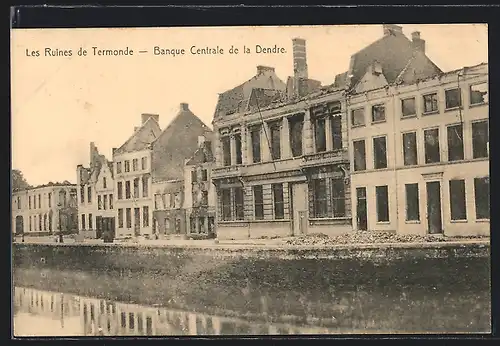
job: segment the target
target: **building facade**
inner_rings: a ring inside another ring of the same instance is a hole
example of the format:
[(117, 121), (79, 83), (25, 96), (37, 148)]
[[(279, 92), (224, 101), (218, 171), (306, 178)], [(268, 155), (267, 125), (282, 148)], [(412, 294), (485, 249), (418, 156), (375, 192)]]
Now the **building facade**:
[(187, 159), (191, 158), (198, 148), (198, 139), (212, 136), (212, 132), (189, 108), (188, 103), (181, 103), (178, 112), (172, 121), (153, 144), (152, 159), (153, 168), (152, 172), (154, 195), (154, 204), (153, 219), (154, 231), (159, 237), (186, 236), (188, 229), (186, 218), (186, 211), (184, 207), (186, 196), (184, 181), (184, 165)]
[(107, 160), (104, 155), (99, 154), (98, 150), (94, 143), (90, 143), (90, 163), (88, 168), (81, 165), (77, 165), (77, 183), (79, 191), (78, 200), (78, 212), (79, 210), (78, 222), (80, 233), (87, 237), (96, 238), (100, 238), (105, 230), (115, 233), (115, 223), (116, 213), (114, 207), (114, 186), (113, 163)]
[(157, 181), (153, 184), (154, 194), (154, 217), (153, 222), (154, 232), (158, 237), (160, 239), (164, 239), (173, 235), (180, 236), (186, 234), (186, 212), (183, 207), (185, 195), (184, 186), (184, 181), (180, 179), (179, 180)]
[[(321, 87), (319, 82), (308, 78), (305, 41), (301, 39), (293, 39), (293, 51), (295, 74), (288, 79), (286, 91), (276, 87), (260, 88), (243, 87), (251, 90), (247, 99), (236, 100), (239, 107), (229, 110), (224, 95), (234, 93), (234, 89), (221, 95), (213, 121), (215, 136), (215, 165), (212, 175), (217, 194), (217, 237), (223, 239), (232, 239), (289, 236), (318, 232), (330, 234), (338, 234), (352, 229), (350, 211), (348, 173), (348, 145), (346, 121), (346, 108), (343, 85), (335, 83), (327, 87)], [(259, 66), (255, 79), (264, 74), (263, 67)], [(266, 67), (265, 73), (274, 72), (274, 68)]]
[[(407, 83), (403, 82), (374, 89), (362, 94), (353, 94), (350, 99), (351, 180), (353, 190), (352, 207), (356, 216), (355, 229), (388, 230), (400, 233), (423, 234), (440, 234), (451, 236), (489, 235), (489, 149), (488, 64), (481, 64)], [(385, 115), (380, 112), (383, 107)]]
[(215, 187), (212, 183), (211, 175), (215, 160), (213, 153), (213, 142), (211, 137), (207, 138), (200, 136), (198, 142), (198, 149), (190, 159), (186, 160), (184, 174), (184, 209), (186, 212), (186, 220), (188, 233), (190, 237), (197, 238), (210, 238), (216, 236), (215, 224), (216, 208), (216, 196)]
[(22, 190), (14, 191), (12, 195), (12, 229), (13, 233), (37, 236), (50, 235), (60, 231), (69, 232), (77, 232), (77, 224), (76, 185), (68, 182), (62, 183), (52, 183)]
[(150, 235), (152, 231), (152, 214), (153, 206), (151, 173), (152, 169), (152, 149), (153, 143), (160, 135), (159, 116), (154, 114), (141, 114), (142, 125), (135, 128), (132, 136), (120, 147), (113, 150), (113, 158), (115, 190), (113, 207), (116, 211), (116, 238), (131, 237), (137, 237), (143, 235)]

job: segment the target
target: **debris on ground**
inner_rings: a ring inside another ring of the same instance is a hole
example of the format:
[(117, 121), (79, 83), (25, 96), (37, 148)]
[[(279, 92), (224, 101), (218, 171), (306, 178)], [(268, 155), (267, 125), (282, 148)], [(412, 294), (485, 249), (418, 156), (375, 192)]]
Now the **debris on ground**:
[(459, 237), (450, 237), (431, 235), (418, 235), (406, 234), (406, 235), (389, 232), (379, 231), (355, 231), (332, 237), (322, 233), (306, 235), (286, 240), (285, 243), (289, 245), (333, 245), (356, 244), (404, 243), (442, 242), (453, 241), (477, 239), (486, 239), (488, 238), (479, 236)]

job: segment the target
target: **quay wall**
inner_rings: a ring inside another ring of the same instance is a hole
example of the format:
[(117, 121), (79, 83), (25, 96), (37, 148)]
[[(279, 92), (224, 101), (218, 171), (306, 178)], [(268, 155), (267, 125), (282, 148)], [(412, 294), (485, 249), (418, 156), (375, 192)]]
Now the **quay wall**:
[(317, 271), (334, 270), (348, 275), (353, 278), (352, 272), (357, 269), (356, 277), (386, 275), (390, 277), (401, 273), (403, 278), (415, 280), (419, 277), (425, 279), (435, 275), (440, 278), (448, 271), (455, 276), (465, 272), (463, 266), (470, 267), (470, 264), (479, 263), (482, 270), (490, 271), (490, 245), (486, 242), (471, 243), (384, 244), (368, 245), (346, 245), (334, 247), (310, 246), (283, 247), (271, 246), (241, 246), (236, 245), (226, 246), (172, 246), (98, 244), (27, 244), (17, 243), (13, 244), (13, 266), (36, 266), (61, 268), (93, 269), (143, 271), (177, 273), (185, 271), (186, 267), (198, 270), (211, 270), (225, 263), (242, 264), (256, 263), (277, 265), (281, 269), (291, 268), (298, 271), (306, 263)]

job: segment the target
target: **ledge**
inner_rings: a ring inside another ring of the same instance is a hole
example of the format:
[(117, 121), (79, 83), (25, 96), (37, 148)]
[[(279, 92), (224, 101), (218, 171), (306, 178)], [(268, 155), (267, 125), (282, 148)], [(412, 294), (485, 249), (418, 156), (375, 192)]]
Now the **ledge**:
[[(220, 242), (217, 244), (213, 243), (196, 244), (195, 242), (189, 243), (187, 240), (185, 244), (172, 244), (163, 243), (159, 244), (149, 243), (13, 243), (14, 247), (42, 247), (46, 246), (53, 247), (85, 247), (146, 248), (165, 248), (184, 249), (188, 248), (197, 249), (233, 249), (237, 251), (242, 249), (255, 250), (267, 249), (265, 250), (284, 251), (297, 249), (304, 250), (329, 249), (335, 249), (339, 250), (344, 249), (352, 250), (369, 249), (373, 250), (392, 249), (431, 249), (464, 248), (472, 247), (481, 248), (490, 248), (490, 240), (471, 240), (469, 241), (455, 241), (416, 243), (376, 243), (365, 244), (361, 243), (357, 244), (321, 245), (298, 245), (270, 244), (228, 243)], [(252, 238), (247, 241), (251, 242)]]

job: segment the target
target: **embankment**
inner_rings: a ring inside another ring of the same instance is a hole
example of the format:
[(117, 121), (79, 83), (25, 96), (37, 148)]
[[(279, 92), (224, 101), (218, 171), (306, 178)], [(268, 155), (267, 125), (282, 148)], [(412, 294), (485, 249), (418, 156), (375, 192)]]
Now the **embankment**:
[(368, 331), (421, 332), (486, 332), (490, 330), (490, 248), (488, 243), (463, 244), (439, 243), (435, 244), (420, 244), (326, 247), (298, 247), (282, 248), (233, 246), (191, 247), (171, 246), (166, 247), (62, 244), (13, 244), (14, 280), (16, 285), (27, 286), (123, 301), (132, 301), (152, 305), (156, 304), (194, 311), (267, 321), (293, 320), (298, 322), (342, 329), (364, 329)]

